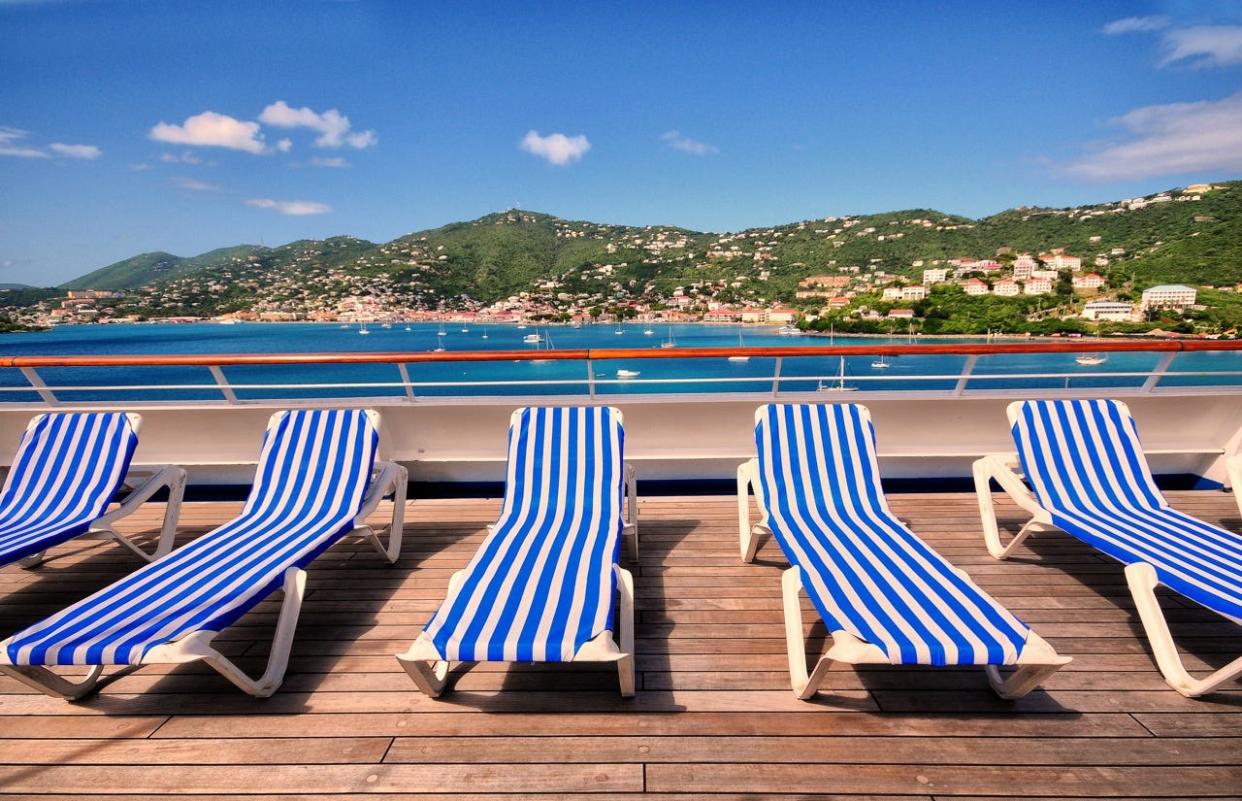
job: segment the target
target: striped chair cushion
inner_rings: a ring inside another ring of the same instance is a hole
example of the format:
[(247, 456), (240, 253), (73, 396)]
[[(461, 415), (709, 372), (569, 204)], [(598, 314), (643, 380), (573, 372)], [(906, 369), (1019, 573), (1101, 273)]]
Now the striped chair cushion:
[(103, 514), (125, 477), (138, 439), (124, 413), (52, 413), (38, 416), (24, 434), (0, 496), (0, 565), (16, 561), (73, 538), (87, 531), (91, 523)]
[(889, 510), (881, 486), (869, 412), (861, 405), (774, 404), (763, 407), (756, 429), (760, 486), (766, 521), (790, 562), (801, 570), (804, 588), (830, 631), (845, 630), (880, 648), (893, 664), (1014, 664), (1024, 645), (1030, 629), (909, 530)]
[(1036, 495), (1058, 527), (1125, 564), (1144, 562), (1153, 565), (1161, 584), (1233, 620), (1242, 622), (1242, 537), (1171, 509), (1155, 485), (1132, 418), (1119, 402), (1103, 400), (1027, 401), (1019, 406), (1013, 433), (1024, 471)]
[(456, 661), (571, 661), (582, 645), (611, 627), (615, 589), (614, 571), (622, 528), (623, 434), (618, 411), (608, 408), (526, 408), (519, 411), (509, 433), (505, 503), (497, 523), (465, 570), (464, 580), (446, 599), (424, 629), (444, 659)]
[(280, 413), (266, 433), (252, 490), (239, 517), (11, 638), (5, 645), (8, 658), (17, 665), (86, 664), (137, 664), (149, 649), (201, 630), (218, 631), (228, 626), (281, 585), (286, 568), (306, 565), (351, 528), (370, 480), (378, 437), (364, 410), (300, 410)]

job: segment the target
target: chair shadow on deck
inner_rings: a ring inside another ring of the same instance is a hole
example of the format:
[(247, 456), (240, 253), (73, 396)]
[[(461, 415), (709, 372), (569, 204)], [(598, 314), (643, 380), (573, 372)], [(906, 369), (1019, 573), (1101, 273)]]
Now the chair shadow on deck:
[[(1122, 565), (1066, 533), (1055, 531), (1032, 534), (1015, 553), (996, 564), (1037, 565), (1051, 573), (1057, 571), (1073, 579), (1126, 614), (1126, 624), (1130, 633), (1126, 653), (1142, 653), (1151, 660), (1150, 671), (1159, 674), (1151, 647), (1127, 586)], [(1237, 644), (1242, 640), (1242, 627), (1178, 594), (1159, 587), (1156, 592), (1174, 639), (1192, 671), (1208, 673), (1223, 667), (1238, 656)], [(1228, 707), (1242, 706), (1242, 678), (1196, 699), (1197, 703), (1213, 703)], [(1003, 537), (1013, 536), (1022, 524), (1022, 520), (1001, 518), (999, 522)], [(1242, 520), (1221, 519), (1221, 525), (1236, 531)], [(1051, 559), (1068, 556), (1074, 559)]]

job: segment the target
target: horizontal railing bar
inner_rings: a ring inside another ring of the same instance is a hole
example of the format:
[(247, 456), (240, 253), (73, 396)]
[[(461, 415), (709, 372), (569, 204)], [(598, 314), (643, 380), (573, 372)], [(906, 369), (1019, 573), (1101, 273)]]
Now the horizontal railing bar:
[[(385, 388), (482, 387), (553, 385), (589, 385), (588, 379), (556, 379), (471, 381), (374, 382), (243, 384), (230, 383), (229, 388), (237, 390), (381, 389)], [(818, 375), (783, 375), (782, 382), (830, 381), (836, 383), (845, 382), (912, 382), (955, 381), (961, 378), (961, 374), (902, 375), (845, 375), (834, 373)], [(594, 384), (656, 385), (673, 384), (738, 384), (771, 382), (771, 375), (740, 376), (653, 378), (594, 378)], [(968, 381), (1075, 379), (1144, 378), (1154, 374), (1149, 372), (1113, 372), (1017, 373), (971, 374)], [(54, 392), (90, 392), (218, 390), (216, 384), (70, 385), (46, 386), (47, 390)], [(1242, 371), (1179, 371), (1160, 373), (1162, 379), (1205, 377), (1242, 377)], [(0, 387), (0, 393), (35, 392), (34, 387)]]
[(271, 365), (437, 363), (470, 362), (692, 359), (746, 356), (757, 358), (801, 357), (950, 355), (954, 356), (1077, 353), (1242, 351), (1242, 340), (1192, 340), (1120, 341), (1077, 340), (1070, 342), (882, 344), (758, 347), (544, 350), (428, 352), (210, 354), (96, 356), (0, 356), (0, 367), (218, 366)]

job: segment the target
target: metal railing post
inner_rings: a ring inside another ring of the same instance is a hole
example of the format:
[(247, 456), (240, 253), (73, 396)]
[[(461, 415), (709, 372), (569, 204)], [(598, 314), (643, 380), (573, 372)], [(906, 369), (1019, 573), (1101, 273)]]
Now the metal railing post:
[(235, 393), (224, 374), (222, 368), (217, 365), (210, 365), (209, 370), (214, 378), (226, 401), (231, 404), (235, 404), (239, 401)]
[(406, 363), (400, 361), (397, 365), (401, 379), (403, 383), (403, 387), (407, 400), (411, 401), (415, 401), (415, 392), (408, 371)]
[(56, 397), (52, 390), (48, 388), (37, 372), (33, 367), (20, 367), (20, 371), (46, 404), (55, 406), (58, 402)]
[(779, 388), (783, 358), (781, 357), (776, 357), (775, 362), (772, 389), (772, 396), (777, 397), (779, 392)]
[(963, 366), (962, 371), (956, 384), (953, 392), (954, 396), (960, 396), (964, 394), (977, 362), (978, 356), (973, 354), (968, 356)]
[(1152, 372), (1145, 381), (1141, 389), (1142, 393), (1149, 393), (1155, 388), (1170, 366), (1177, 353), (1176, 351), (1171, 351), (1163, 354)]

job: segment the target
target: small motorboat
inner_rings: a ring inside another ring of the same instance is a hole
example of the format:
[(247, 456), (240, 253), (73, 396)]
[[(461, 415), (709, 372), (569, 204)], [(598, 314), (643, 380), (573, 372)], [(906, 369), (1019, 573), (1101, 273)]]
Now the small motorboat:
[(542, 342), (544, 338), (538, 333), (534, 333), (523, 336), (523, 343), (534, 344), (538, 344)]
[(1106, 362), (1108, 358), (1097, 354), (1080, 354), (1075, 360), (1077, 365), (1084, 366), (1097, 366)]
[(641, 374), (640, 371), (620, 369), (616, 373), (617, 379), (628, 379), (637, 377)]

